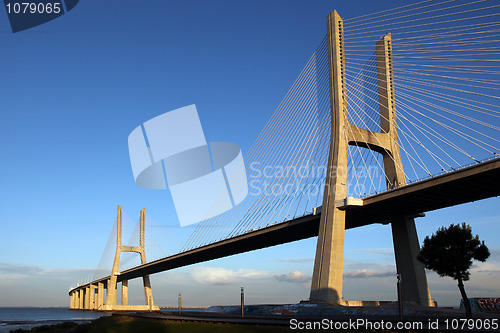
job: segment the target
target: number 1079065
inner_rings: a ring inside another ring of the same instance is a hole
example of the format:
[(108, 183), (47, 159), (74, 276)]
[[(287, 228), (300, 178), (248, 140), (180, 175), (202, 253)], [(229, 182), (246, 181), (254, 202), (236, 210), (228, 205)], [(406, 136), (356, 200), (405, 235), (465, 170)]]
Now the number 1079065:
[(7, 3), (6, 7), (8, 14), (52, 14), (56, 14), (60, 13), (62, 9), (60, 2), (49, 3), (29, 2), (23, 2), (21, 3), (17, 2), (12, 3)]

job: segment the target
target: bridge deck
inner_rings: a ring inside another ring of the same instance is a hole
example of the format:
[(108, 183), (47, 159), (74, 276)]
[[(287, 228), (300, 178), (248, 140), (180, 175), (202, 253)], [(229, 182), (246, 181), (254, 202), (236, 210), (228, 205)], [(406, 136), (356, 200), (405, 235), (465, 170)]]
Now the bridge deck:
[(464, 168), (443, 174), (365, 198), (362, 207), (355, 207), (348, 213), (348, 218), (351, 228), (372, 223), (381, 223), (388, 222), (392, 216), (403, 215), (412, 215), (492, 197), (500, 196), (500, 157)]
[[(461, 169), (407, 185), (399, 188), (364, 198), (361, 206), (351, 206), (346, 208), (346, 229), (353, 228), (374, 223), (388, 223), (392, 217), (400, 215), (412, 215), (425, 212), (500, 195), (500, 158), (492, 160)], [(197, 263), (285, 243), (317, 236), (319, 227), (320, 215), (310, 215), (305, 216), (257, 230), (154, 261), (122, 272), (118, 277), (118, 281), (131, 279)], [(105, 282), (110, 276), (92, 282)], [(87, 284), (74, 289), (84, 288)]]

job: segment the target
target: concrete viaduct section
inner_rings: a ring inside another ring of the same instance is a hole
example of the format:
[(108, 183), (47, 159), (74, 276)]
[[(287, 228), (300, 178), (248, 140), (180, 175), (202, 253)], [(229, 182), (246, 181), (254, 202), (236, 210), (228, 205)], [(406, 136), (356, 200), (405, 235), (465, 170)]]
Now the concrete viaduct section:
[(84, 286), (73, 289), (70, 293), (70, 309), (77, 310), (91, 310), (93, 311), (102, 310), (102, 306), (104, 305), (105, 293), (106, 288), (107, 290), (107, 283), (102, 281), (84, 285)]
[[(139, 246), (126, 246), (122, 244), (122, 209), (118, 205), (117, 220), (117, 240), (115, 256), (112, 271), (110, 276), (76, 288), (70, 291), (70, 309), (106, 311), (159, 311), (159, 307), (155, 305), (154, 306), (149, 275), (142, 275), (145, 299), (145, 305), (128, 305), (128, 279), (118, 278), (120, 274), (119, 267), (120, 258), (122, 252), (134, 252), (139, 254), (141, 258), (141, 264), (146, 264), (145, 249), (145, 210), (141, 210), (140, 225), (140, 235)], [(119, 280), (122, 284), (121, 295), (121, 304), (117, 304), (117, 289)]]
[[(362, 199), (338, 206), (346, 211), (346, 229), (354, 228), (375, 223), (388, 224), (392, 214), (415, 215), (425, 212), (492, 197), (500, 196), (500, 158), (492, 160), (430, 178)], [(158, 260), (120, 272), (117, 276), (118, 283), (124, 280), (129, 280), (164, 271), (228, 256), (299, 240), (317, 236), (321, 214), (320, 209), (317, 209), (317, 214), (312, 214), (257, 230), (251, 232)], [(70, 308), (75, 309), (84, 309), (85, 292), (92, 289), (95, 293), (90, 297), (88, 308), (97, 310), (104, 304), (105, 294), (110, 275), (101, 279), (76, 287), (69, 292), (71, 301)], [(492, 186), (483, 186), (487, 183)]]

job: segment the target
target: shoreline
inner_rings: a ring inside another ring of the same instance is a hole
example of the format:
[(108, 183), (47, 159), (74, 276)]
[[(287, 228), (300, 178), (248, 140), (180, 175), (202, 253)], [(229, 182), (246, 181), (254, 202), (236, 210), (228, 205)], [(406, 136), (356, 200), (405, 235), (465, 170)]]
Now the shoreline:
[[(343, 328), (347, 323), (365, 321), (365, 326), (370, 323), (390, 323), (394, 328), (400, 320), (398, 309), (393, 303), (382, 306), (347, 307), (328, 304), (297, 303), (299, 304), (272, 304), (246, 305), (244, 317), (241, 316), (241, 306), (234, 305), (230, 306), (190, 307), (183, 308), (180, 315), (177, 307), (162, 307), (161, 311), (151, 312), (97, 312), (85, 310), (70, 310), (66, 308), (37, 308), (48, 310), (52, 309), (63, 314), (74, 313), (76, 316), (72, 316), (50, 319), (0, 320), (0, 333), (9, 332), (14, 329), (18, 332), (38, 332), (38, 328), (43, 327), (40, 332), (72, 332), (76, 329), (80, 332), (91, 332), (98, 327), (100, 332), (106, 332), (107, 328), (116, 327), (140, 326), (147, 331), (163, 330), (169, 327), (177, 327), (182, 324), (183, 330), (201, 326), (206, 328), (217, 329), (222, 325), (238, 331), (240, 326), (250, 329), (258, 327), (267, 327), (271, 330), (291, 329), (292, 322), (296, 324), (300, 322), (307, 323), (326, 324), (330, 322)], [(459, 320), (466, 317), (464, 311), (442, 307), (431, 307), (405, 306), (403, 322), (411, 323), (420, 322), (424, 324), (434, 322), (439, 322), (439, 328), (436, 332), (441, 331), (447, 319), (452, 320)], [(490, 321), (495, 318), (500, 318), (500, 313), (473, 313), (474, 319), (482, 321)], [(79, 313), (83, 315), (87, 314), (96, 318), (77, 318)], [(385, 333), (394, 331), (385, 329)]]

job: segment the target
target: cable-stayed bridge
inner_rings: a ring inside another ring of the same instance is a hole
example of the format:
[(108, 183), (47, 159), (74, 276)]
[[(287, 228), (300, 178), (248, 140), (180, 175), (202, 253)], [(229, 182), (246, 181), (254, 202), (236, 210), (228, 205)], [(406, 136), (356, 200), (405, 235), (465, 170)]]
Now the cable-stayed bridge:
[[(198, 224), (184, 245), (146, 262), (148, 231), (144, 230), (146, 217), (143, 211), (137, 232), (139, 244), (125, 247), (121, 239), (121, 208), (118, 213), (115, 235), (116, 251), (112, 269), (104, 274), (98, 272), (91, 281), (70, 290), (71, 308), (106, 310), (134, 309), (145, 310), (154, 308), (149, 278), (150, 274), (226, 256), (315, 236), (318, 240), (310, 300), (342, 304), (342, 287), (344, 230), (374, 223), (391, 224), (397, 269), (404, 279), (403, 296), (405, 301), (428, 306), (430, 299), (424, 268), (416, 259), (419, 248), (414, 219), (428, 211), (500, 195), (500, 119), (499, 93), (499, 3), (492, 1), (435, 1), (431, 0), (346, 20), (333, 11), (327, 18), (328, 32), (245, 157), (249, 186), (249, 196), (236, 208)], [(127, 300), (128, 279), (143, 277), (145, 293), (145, 306), (129, 306)], [(141, 255), (141, 264), (124, 270), (120, 252), (135, 252)], [(117, 285), (122, 282), (122, 305), (117, 305)]]

